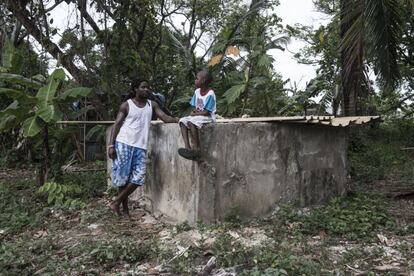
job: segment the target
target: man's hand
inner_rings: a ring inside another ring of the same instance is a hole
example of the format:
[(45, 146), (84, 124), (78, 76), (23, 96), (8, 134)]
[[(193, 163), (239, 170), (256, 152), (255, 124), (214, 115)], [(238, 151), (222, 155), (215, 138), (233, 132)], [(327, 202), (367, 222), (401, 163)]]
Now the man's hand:
[(116, 158), (116, 151), (114, 147), (110, 147), (108, 150), (108, 157), (113, 160), (117, 159)]

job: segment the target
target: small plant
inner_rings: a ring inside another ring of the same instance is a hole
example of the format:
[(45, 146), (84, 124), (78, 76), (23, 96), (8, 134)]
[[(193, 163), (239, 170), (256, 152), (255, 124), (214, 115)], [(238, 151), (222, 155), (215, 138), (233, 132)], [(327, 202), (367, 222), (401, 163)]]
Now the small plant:
[(188, 221), (184, 221), (184, 222), (175, 226), (175, 229), (177, 234), (179, 233), (188, 231), (192, 229), (193, 228), (189, 225)]
[(231, 207), (230, 207), (229, 211), (226, 214), (224, 218), (224, 221), (234, 225), (238, 225), (241, 223), (240, 214), (240, 206), (236, 205)]
[(149, 257), (151, 253), (151, 248), (149, 244), (145, 243), (138, 243), (137, 241), (130, 239), (118, 239), (110, 241), (104, 241), (97, 244), (93, 250), (91, 250), (90, 255), (92, 258), (102, 264), (105, 263), (115, 263), (120, 261), (129, 262), (136, 262), (141, 261)]
[(81, 200), (70, 198), (73, 196), (81, 193), (82, 191), (80, 187), (76, 185), (64, 185), (53, 182), (47, 182), (39, 188), (38, 192), (42, 194), (47, 194), (47, 203), (50, 205), (69, 207), (76, 208), (81, 207), (82, 209), (85, 205)]
[(249, 255), (249, 253), (243, 245), (235, 238), (228, 234), (222, 234), (217, 237), (213, 245), (213, 249), (214, 255), (217, 259), (217, 264), (222, 267), (228, 267), (245, 263)]

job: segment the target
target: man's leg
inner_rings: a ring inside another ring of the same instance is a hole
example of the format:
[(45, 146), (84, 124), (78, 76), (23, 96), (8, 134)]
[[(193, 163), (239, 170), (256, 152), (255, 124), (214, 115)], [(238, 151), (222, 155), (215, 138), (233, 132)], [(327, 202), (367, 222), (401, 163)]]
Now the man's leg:
[(120, 192), (113, 202), (111, 203), (109, 207), (120, 216), (121, 216), (121, 213), (119, 209), (121, 203), (124, 204), (123, 202), (127, 199), (126, 204), (128, 204), (128, 196), (133, 193), (138, 186), (138, 185), (133, 184), (129, 184), (125, 186), (124, 187)]
[[(129, 210), (128, 205), (128, 197), (126, 198), (122, 201), (122, 214), (127, 217), (130, 218)], [(124, 190), (126, 186), (121, 186), (123, 187), (119, 187), (119, 190), (118, 195)]]
[(189, 130), (188, 129), (183, 123), (180, 123), (181, 132), (182, 134), (186, 150), (187, 149), (191, 149), (191, 148), (188, 135)]

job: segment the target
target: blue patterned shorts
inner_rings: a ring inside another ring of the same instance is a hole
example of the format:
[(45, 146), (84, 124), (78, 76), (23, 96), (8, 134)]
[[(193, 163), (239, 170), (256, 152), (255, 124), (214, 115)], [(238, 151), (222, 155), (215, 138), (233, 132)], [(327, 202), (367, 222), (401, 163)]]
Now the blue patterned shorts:
[(117, 187), (121, 187), (126, 185), (130, 183), (138, 185), (144, 185), (145, 180), (146, 168), (146, 150), (136, 147), (130, 146), (120, 142), (115, 142), (116, 159), (113, 161), (112, 172), (112, 182), (113, 186)]

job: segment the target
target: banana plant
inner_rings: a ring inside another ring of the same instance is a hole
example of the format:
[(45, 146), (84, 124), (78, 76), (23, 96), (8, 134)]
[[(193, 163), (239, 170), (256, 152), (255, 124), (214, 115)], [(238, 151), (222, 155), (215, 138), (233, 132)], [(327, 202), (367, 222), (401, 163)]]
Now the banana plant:
[(9, 48), (3, 52), (2, 65), (0, 68), (0, 93), (6, 96), (11, 102), (7, 107), (0, 111), (0, 132), (6, 131), (16, 127), (20, 129), (20, 133), (26, 138), (40, 136), (43, 134), (44, 180), (46, 180), (50, 164), (49, 163), (50, 156), (49, 147), (48, 127), (53, 125), (58, 121), (62, 119), (63, 112), (63, 108), (67, 107), (73, 102), (81, 98), (87, 97), (91, 93), (91, 88), (79, 87), (73, 88), (63, 91), (61, 89), (66, 77), (64, 70), (60, 68), (54, 70), (52, 74), (48, 77), (38, 75), (28, 78), (15, 73), (11, 73), (12, 69), (13, 52)]

